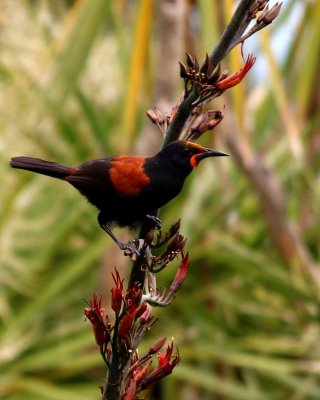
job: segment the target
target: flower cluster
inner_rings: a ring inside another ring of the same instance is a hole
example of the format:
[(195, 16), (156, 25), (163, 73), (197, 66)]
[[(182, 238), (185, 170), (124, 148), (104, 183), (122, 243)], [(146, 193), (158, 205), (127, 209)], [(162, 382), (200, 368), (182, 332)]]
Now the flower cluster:
[(185, 82), (185, 96), (192, 90), (196, 90), (198, 95), (197, 99), (193, 102), (193, 106), (206, 103), (214, 98), (219, 96), (226, 90), (238, 84), (244, 78), (255, 62), (255, 57), (249, 55), (243, 68), (239, 71), (229, 76), (227, 70), (221, 71), (220, 64), (216, 66), (212, 63), (208, 55), (207, 54), (204, 62), (200, 67), (196, 58), (187, 54), (187, 68), (184, 64), (180, 63), (180, 74)]
[(123, 400), (133, 400), (137, 399), (137, 394), (141, 391), (149, 388), (162, 379), (170, 374), (175, 367), (179, 363), (180, 359), (179, 354), (173, 355), (174, 345), (172, 341), (167, 347), (165, 353), (159, 352), (157, 356), (158, 358), (158, 365), (152, 370), (152, 364), (151, 357), (159, 351), (163, 346), (166, 340), (165, 338), (161, 338), (151, 347), (146, 355), (141, 358), (140, 359), (137, 351), (131, 361), (131, 365), (128, 372), (128, 384), (125, 395), (123, 396)]
[[(177, 117), (177, 112), (187, 99), (192, 98), (189, 115), (180, 129), (184, 127), (179, 134), (179, 138), (183, 140), (196, 140), (205, 132), (213, 129), (220, 123), (223, 117), (223, 112), (210, 110), (205, 112), (203, 108), (208, 102), (219, 96), (226, 90), (240, 83), (252, 67), (256, 58), (249, 54), (243, 68), (239, 71), (229, 75), (227, 70), (221, 71), (221, 66), (219, 62), (214, 62), (211, 60), (216, 59), (214, 52), (210, 55), (206, 55), (204, 62), (200, 65), (197, 58), (187, 53), (186, 56), (186, 64), (180, 62), (180, 75), (183, 79), (185, 88), (183, 96), (178, 99), (177, 103), (173, 108), (170, 115), (165, 115), (157, 109), (148, 110), (147, 115), (152, 122), (157, 125), (161, 132), (165, 136), (171, 124)], [(269, 4), (269, 0), (255, 0), (246, 11), (245, 15), (237, 30), (233, 35), (233, 39), (227, 48), (226, 53), (230, 52), (234, 47), (240, 44), (242, 45), (241, 51), (243, 55), (243, 44), (249, 37), (273, 22), (278, 15), (281, 9), (282, 3), (275, 3), (270, 9)]]
[[(245, 19), (241, 25), (230, 47), (229, 51), (238, 44), (242, 43), (254, 34), (273, 22), (278, 15), (281, 9), (282, 3), (275, 3), (270, 9), (269, 4), (269, 0), (256, 0), (247, 11), (247, 15)], [(245, 33), (249, 25), (254, 20), (256, 21), (251, 28)]]
[[(138, 393), (148, 388), (171, 373), (173, 369), (179, 362), (179, 355), (174, 353), (174, 345), (172, 341), (163, 353), (159, 352), (164, 345), (166, 338), (159, 339), (144, 356), (140, 357), (137, 349), (143, 337), (157, 320), (152, 314), (151, 306), (165, 306), (171, 303), (186, 277), (189, 266), (188, 254), (184, 250), (186, 240), (179, 233), (179, 222), (176, 222), (163, 238), (160, 230), (155, 242), (150, 244), (154, 249), (166, 244), (166, 248), (162, 254), (158, 256), (145, 257), (146, 274), (144, 288), (135, 282), (126, 292), (124, 288), (124, 280), (116, 269), (112, 275), (114, 283), (111, 293), (111, 308), (114, 314), (113, 323), (111, 323), (102, 305), (101, 296), (94, 295), (83, 312), (91, 323), (97, 345), (108, 368), (108, 373), (106, 390), (103, 394), (103, 399), (107, 399), (107, 387), (117, 388), (118, 392), (117, 397), (125, 400), (138, 399)], [(162, 290), (157, 288), (155, 274), (161, 270), (177, 257), (181, 258), (177, 271), (170, 287)], [(158, 365), (152, 369), (152, 358), (156, 353), (158, 358)]]
[[(229, 76), (227, 70), (221, 71), (220, 64), (214, 65), (207, 54), (204, 63), (200, 66), (197, 58), (193, 57), (187, 53), (187, 64), (180, 63), (180, 75), (184, 80), (185, 84), (184, 99), (194, 89), (197, 97), (192, 104), (192, 111), (186, 122), (184, 131), (179, 137), (184, 140), (195, 141), (204, 133), (213, 129), (221, 122), (224, 116), (224, 112), (219, 110), (204, 110), (204, 106), (213, 99), (219, 96), (226, 90), (240, 83), (244, 78), (252, 67), (255, 62), (255, 58), (251, 55), (248, 56), (243, 68)], [(176, 114), (177, 110), (182, 102), (183, 98), (179, 98), (176, 105), (173, 108), (170, 115), (165, 115), (156, 108), (147, 111), (147, 115), (152, 122), (157, 125), (162, 134), (165, 135), (167, 130)]]
[(195, 112), (192, 115), (189, 121), (186, 136), (186, 140), (191, 141), (195, 141), (204, 133), (215, 128), (222, 120), (224, 116), (223, 112), (219, 110), (210, 110), (203, 112), (201, 107), (196, 107), (195, 110), (196, 111), (200, 108), (201, 112)]
[(153, 123), (158, 127), (161, 133), (165, 136), (168, 128), (171, 124), (171, 123), (175, 116), (178, 109), (182, 102), (184, 96), (180, 96), (175, 104), (172, 109), (170, 115), (163, 114), (162, 112), (155, 107), (152, 109), (148, 110), (146, 114), (147, 116), (151, 121)]
[(187, 66), (179, 61), (180, 69), (180, 76), (184, 79), (185, 83), (185, 97), (193, 88), (193, 83), (196, 82), (202, 85), (214, 85), (221, 77), (221, 71), (220, 64), (216, 65), (212, 63), (207, 53), (204, 63), (200, 66), (198, 61), (196, 57), (194, 57), (187, 53), (186, 55), (187, 59)]

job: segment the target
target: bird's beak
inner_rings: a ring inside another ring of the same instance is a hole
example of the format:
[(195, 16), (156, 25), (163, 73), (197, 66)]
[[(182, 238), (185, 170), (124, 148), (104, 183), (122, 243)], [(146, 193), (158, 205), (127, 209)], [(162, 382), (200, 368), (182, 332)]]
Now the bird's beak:
[(205, 158), (209, 157), (228, 156), (229, 156), (227, 153), (221, 152), (207, 148), (204, 148), (204, 150), (202, 153), (193, 155), (190, 160), (191, 167), (193, 168), (197, 167), (200, 161)]
[(197, 160), (201, 160), (208, 157), (216, 157), (225, 156), (229, 156), (229, 154), (222, 152), (210, 149), (211, 148), (205, 148), (205, 152), (201, 153), (202, 154), (197, 155)]

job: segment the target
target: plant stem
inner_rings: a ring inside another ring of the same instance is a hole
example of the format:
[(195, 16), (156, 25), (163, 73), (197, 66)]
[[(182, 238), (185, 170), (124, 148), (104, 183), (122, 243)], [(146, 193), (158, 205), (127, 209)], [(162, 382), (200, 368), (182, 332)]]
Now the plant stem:
[[(216, 46), (213, 50), (209, 57), (213, 64), (217, 64), (225, 57), (232, 47), (232, 43), (237, 35), (239, 29), (247, 15), (248, 10), (255, 0), (241, 0), (230, 22), (225, 30)], [(186, 98), (182, 102), (172, 122), (167, 131), (163, 147), (175, 140), (179, 139), (181, 132), (188, 117), (189, 117), (192, 110), (192, 103), (196, 100), (197, 94), (195, 90), (192, 90)]]
[[(210, 55), (210, 59), (214, 64), (218, 64), (226, 55), (232, 47), (232, 43), (239, 31), (239, 29), (245, 18), (248, 10), (255, 0), (241, 0), (229, 24), (222, 35), (220, 40)], [(192, 111), (192, 104), (195, 100), (197, 95), (195, 89), (189, 93), (189, 94), (183, 101), (179, 107), (171, 124), (167, 131), (163, 145), (164, 147), (171, 142), (176, 140), (179, 138), (185, 123)], [(144, 256), (143, 254), (134, 262), (129, 281), (129, 288), (137, 282), (143, 287), (145, 278), (145, 273), (142, 269), (142, 261)], [(139, 234), (139, 238), (144, 239), (150, 230), (150, 228), (143, 224)]]
[(117, 316), (114, 327), (114, 331), (111, 344), (112, 352), (112, 356), (106, 379), (107, 383), (105, 386), (102, 400), (107, 399), (112, 399), (116, 400), (120, 399), (121, 380), (121, 376), (123, 371), (119, 368), (120, 362), (119, 352), (118, 347), (118, 329), (120, 320)]
[[(209, 56), (212, 63), (217, 64), (221, 61), (232, 48), (240, 32), (241, 26), (245, 20), (249, 9), (256, 0), (241, 0), (230, 22), (221, 37), (218, 43)], [(117, 330), (116, 327), (113, 334), (112, 353), (111, 364), (107, 376), (107, 382), (104, 389), (103, 399), (114, 400), (120, 400), (121, 395), (120, 390), (121, 387), (120, 382), (122, 371), (120, 370), (121, 358), (117, 344)], [(193, 109), (192, 103), (197, 99), (197, 92), (194, 88), (185, 97), (179, 107), (167, 131), (164, 142), (162, 147), (164, 147), (173, 141), (178, 140), (180, 136), (185, 124)], [(144, 259), (146, 257), (145, 250), (141, 250), (141, 254), (137, 258), (133, 264), (128, 285), (128, 290), (138, 283), (142, 289), (145, 281), (145, 270), (143, 269)], [(143, 223), (138, 238), (145, 239), (150, 236), (154, 228), (150, 227), (150, 222)], [(154, 214), (156, 216), (157, 210)]]
[(222, 35), (220, 40), (212, 52), (209, 57), (213, 64), (218, 64), (227, 54), (232, 48), (232, 44), (239, 31), (240, 26), (241, 26), (245, 19), (249, 8), (256, 0), (242, 0), (239, 4), (230, 22), (225, 30)]

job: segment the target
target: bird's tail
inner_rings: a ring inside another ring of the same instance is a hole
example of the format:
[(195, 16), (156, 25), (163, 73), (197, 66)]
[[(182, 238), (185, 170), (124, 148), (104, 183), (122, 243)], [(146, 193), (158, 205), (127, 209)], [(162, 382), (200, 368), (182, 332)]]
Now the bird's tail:
[(53, 177), (60, 179), (63, 179), (70, 174), (70, 168), (62, 164), (47, 161), (35, 158), (23, 157), (13, 157), (11, 160), (10, 165), (14, 168), (22, 169), (30, 171), (48, 176)]

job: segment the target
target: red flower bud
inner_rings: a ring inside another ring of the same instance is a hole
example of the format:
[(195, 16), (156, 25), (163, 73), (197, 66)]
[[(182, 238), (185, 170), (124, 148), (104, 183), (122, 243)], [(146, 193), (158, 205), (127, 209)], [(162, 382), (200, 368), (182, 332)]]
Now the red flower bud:
[(146, 310), (148, 306), (147, 303), (142, 303), (144, 304), (141, 304), (138, 308), (135, 313), (135, 320), (142, 316)]
[(164, 344), (166, 340), (166, 338), (160, 338), (157, 342), (153, 344), (149, 350), (148, 354), (150, 355), (154, 354), (160, 350)]
[(183, 258), (181, 263), (178, 269), (173, 282), (170, 288), (172, 292), (173, 293), (177, 291), (181, 286), (186, 277), (190, 263), (189, 264), (188, 252)]
[(113, 273), (112, 276), (115, 284), (115, 288), (112, 288), (111, 293), (112, 293), (111, 300), (111, 307), (114, 312), (115, 312), (117, 316), (120, 312), (122, 307), (123, 295), (122, 296), (123, 288), (123, 282), (124, 280), (120, 278), (119, 272), (115, 269), (115, 276)]
[(91, 300), (90, 298), (89, 307), (85, 307), (84, 313), (91, 323), (95, 337), (96, 342), (100, 347), (106, 342), (107, 334), (107, 327), (104, 321), (105, 309), (101, 307), (102, 303), (102, 298), (97, 296), (96, 293)]
[(128, 334), (133, 324), (134, 320), (134, 316), (130, 315), (126, 315), (121, 321), (119, 325), (118, 332), (118, 336), (120, 339), (124, 339)]
[(171, 373), (174, 368), (178, 363), (180, 359), (179, 355), (177, 355), (172, 358), (173, 348), (173, 342), (167, 347), (166, 354), (158, 353), (158, 366), (153, 372), (143, 379), (140, 386), (142, 390), (146, 389), (162, 379)]
[(140, 320), (141, 324), (145, 324), (150, 320), (152, 312), (151, 314), (151, 308), (149, 304), (147, 304), (147, 306), (143, 314), (141, 315)]

